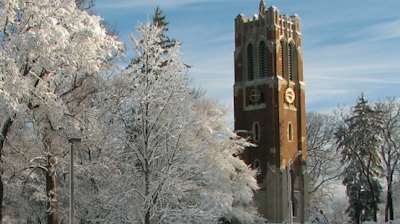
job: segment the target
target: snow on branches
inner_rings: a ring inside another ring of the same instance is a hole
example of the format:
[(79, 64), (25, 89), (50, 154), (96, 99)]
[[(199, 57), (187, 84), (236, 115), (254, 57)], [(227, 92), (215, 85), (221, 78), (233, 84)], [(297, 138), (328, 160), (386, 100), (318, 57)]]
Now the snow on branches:
[(224, 120), (225, 113), (218, 105), (204, 99), (202, 95), (190, 88), (186, 71), (187, 67), (181, 61), (179, 54), (179, 44), (165, 48), (162, 43), (163, 29), (147, 22), (138, 26), (138, 36), (132, 36), (136, 56), (128, 68), (113, 80), (110, 95), (104, 96), (110, 103), (106, 120), (112, 120), (112, 130), (120, 130), (108, 133), (108, 147), (113, 149), (110, 153), (107, 167), (114, 167), (118, 170), (110, 171), (111, 183), (105, 184), (104, 195), (109, 215), (105, 218), (108, 223), (134, 222), (153, 223), (212, 223), (223, 217), (239, 220), (243, 223), (251, 223), (258, 218), (255, 209), (251, 204), (254, 191), (258, 189), (254, 172), (236, 156), (248, 143), (228, 130)]
[(7, 95), (12, 103), (28, 103), (33, 98), (43, 101), (50, 99), (56, 100), (60, 95), (65, 94), (73, 87), (78, 86), (83, 77), (96, 73), (110, 59), (121, 49), (121, 44), (113, 37), (108, 35), (100, 23), (101, 17), (90, 15), (86, 12), (77, 9), (73, 1), (49, 0), (25, 1), (7, 0), (2, 2), (3, 6), (0, 22), (2, 42), (2, 46), (0, 54), (1, 60), (0, 72), (2, 76), (0, 82), (1, 92)]

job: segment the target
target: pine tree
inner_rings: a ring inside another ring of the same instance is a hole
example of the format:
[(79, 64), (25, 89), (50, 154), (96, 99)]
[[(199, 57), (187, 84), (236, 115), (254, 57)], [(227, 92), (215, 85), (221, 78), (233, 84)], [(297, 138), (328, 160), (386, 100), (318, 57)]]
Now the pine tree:
[(156, 7), (153, 18), (153, 25), (162, 29), (161, 37), (161, 41), (160, 43), (163, 48), (167, 49), (173, 47), (177, 44), (177, 40), (173, 39), (166, 35), (166, 33), (169, 29), (168, 27), (169, 23), (166, 18), (165, 14), (164, 13), (160, 7)]
[[(167, 57), (165, 58), (159, 57), (162, 62), (161, 67), (166, 66), (169, 62), (170, 58), (168, 58), (168, 49), (176, 47), (180, 47), (180, 43), (174, 39), (168, 36), (166, 33), (169, 29), (168, 27), (169, 23), (164, 13), (160, 7), (157, 7), (154, 12), (152, 24), (153, 27), (158, 29), (160, 33), (158, 38), (159, 38), (155, 44), (156, 45), (160, 47), (162, 56), (163, 55)], [(134, 58), (127, 67), (127, 69), (129, 69), (139, 63), (140, 63), (139, 58)], [(188, 68), (191, 66), (184, 65)]]
[(379, 152), (380, 138), (377, 136), (380, 129), (380, 122), (378, 118), (378, 112), (374, 111), (368, 104), (363, 95), (358, 98), (358, 102), (349, 116), (338, 129), (335, 134), (337, 141), (338, 147), (341, 151), (342, 156), (341, 161), (344, 166), (343, 174), (344, 178), (343, 183), (346, 187), (346, 193), (349, 199), (349, 206), (346, 212), (355, 223), (359, 223), (370, 220), (377, 221), (378, 204), (381, 202), (380, 195), (382, 188), (378, 180), (382, 170)]

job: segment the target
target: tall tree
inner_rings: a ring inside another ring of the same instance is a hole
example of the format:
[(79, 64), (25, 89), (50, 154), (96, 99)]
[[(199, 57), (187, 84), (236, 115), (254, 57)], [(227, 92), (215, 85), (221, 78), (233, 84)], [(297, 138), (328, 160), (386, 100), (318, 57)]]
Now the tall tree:
[[(51, 1), (23, 1), (17, 2), (9, 0), (2, 2), (2, 13), (0, 17), (2, 44), (1, 55), (1, 64), (0, 93), (14, 109), (28, 110), (32, 113), (33, 125), (37, 129), (38, 139), (42, 141), (47, 163), (46, 168), (46, 180), (48, 203), (48, 223), (59, 223), (58, 196), (56, 174), (57, 158), (65, 148), (55, 136), (65, 136), (65, 133), (71, 134), (77, 131), (74, 125), (76, 121), (72, 119), (66, 100), (93, 74), (99, 71), (108, 59), (119, 50), (120, 44), (112, 37), (108, 36), (100, 23), (100, 18), (77, 9), (74, 2), (57, 0)], [(63, 132), (59, 131), (64, 128)]]
[(310, 112), (311, 113), (307, 113), (307, 133), (308, 153), (307, 170), (310, 180), (309, 194), (311, 199), (309, 204), (313, 207), (323, 206), (318, 204), (324, 201), (323, 199), (328, 199), (331, 194), (329, 185), (340, 176), (340, 172), (337, 172), (337, 167), (339, 163), (337, 152), (334, 146), (334, 138), (335, 120), (334, 116)]
[(393, 190), (394, 176), (395, 171), (398, 166), (400, 157), (400, 103), (394, 98), (390, 98), (386, 100), (378, 102), (374, 104), (374, 110), (379, 111), (380, 113), (380, 120), (382, 124), (382, 128), (380, 134), (382, 138), (382, 143), (380, 149), (380, 154), (383, 162), (384, 174), (386, 181), (386, 193), (385, 216), (385, 222), (387, 222), (394, 219)]
[(242, 139), (233, 138), (233, 133), (227, 130), (223, 120), (223, 114), (219, 107), (206, 102), (190, 88), (186, 68), (179, 56), (179, 44), (165, 49), (159, 44), (164, 29), (149, 23), (137, 27), (139, 35), (132, 37), (136, 58), (128, 69), (114, 79), (111, 88), (111, 94), (105, 94), (103, 102), (109, 102), (106, 110), (98, 110), (110, 123), (110, 128), (116, 130), (107, 136), (107, 147), (114, 150), (105, 152), (111, 160), (102, 169), (102, 173), (112, 173), (110, 182), (104, 185), (106, 211), (110, 211), (104, 219), (108, 223), (208, 223), (215, 222), (222, 217), (230, 219), (240, 218), (245, 223), (252, 223), (257, 217), (254, 207), (251, 205), (253, 192), (257, 187), (253, 171), (246, 166), (244, 162), (235, 156), (247, 143)]
[(378, 135), (381, 125), (379, 119), (378, 112), (373, 110), (368, 104), (363, 95), (358, 98), (357, 104), (353, 110), (338, 128), (335, 133), (337, 141), (338, 147), (341, 151), (342, 156), (341, 161), (344, 166), (343, 176), (344, 178), (343, 183), (346, 187), (346, 193), (349, 199), (350, 204), (347, 211), (353, 222), (358, 224), (364, 221), (372, 220), (376, 222), (377, 220), (378, 205), (380, 202), (380, 194), (382, 188), (378, 179), (382, 170), (379, 152), (379, 148), (381, 143), (380, 139)]

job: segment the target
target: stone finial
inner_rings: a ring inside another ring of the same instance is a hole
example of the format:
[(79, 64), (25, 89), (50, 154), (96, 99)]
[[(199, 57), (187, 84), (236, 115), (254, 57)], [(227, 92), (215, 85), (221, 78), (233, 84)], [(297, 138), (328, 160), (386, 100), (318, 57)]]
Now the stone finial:
[(266, 10), (266, 5), (264, 0), (261, 0), (260, 2), (259, 9), (259, 13), (260, 15), (265, 14)]

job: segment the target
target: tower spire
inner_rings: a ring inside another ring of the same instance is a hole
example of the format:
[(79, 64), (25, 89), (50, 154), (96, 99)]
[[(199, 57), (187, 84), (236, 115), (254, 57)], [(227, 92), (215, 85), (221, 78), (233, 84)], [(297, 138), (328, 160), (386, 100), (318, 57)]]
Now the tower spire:
[(259, 6), (259, 12), (260, 16), (261, 14), (265, 14), (266, 10), (266, 4), (264, 0), (261, 0)]

